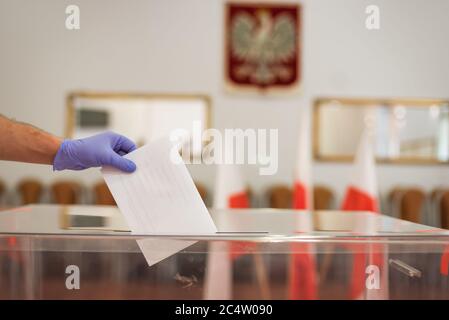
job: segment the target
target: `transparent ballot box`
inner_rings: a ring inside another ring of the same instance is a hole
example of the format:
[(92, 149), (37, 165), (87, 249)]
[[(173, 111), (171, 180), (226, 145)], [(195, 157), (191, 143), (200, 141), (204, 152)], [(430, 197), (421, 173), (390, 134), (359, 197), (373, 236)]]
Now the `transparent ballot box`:
[(33, 205), (0, 212), (0, 299), (277, 299), (449, 299), (449, 231), (438, 229), (368, 212), (306, 211), (263, 209), (229, 210), (210, 210), (219, 232), (205, 235), (136, 235), (131, 233), (117, 208), (104, 206), (69, 206)]

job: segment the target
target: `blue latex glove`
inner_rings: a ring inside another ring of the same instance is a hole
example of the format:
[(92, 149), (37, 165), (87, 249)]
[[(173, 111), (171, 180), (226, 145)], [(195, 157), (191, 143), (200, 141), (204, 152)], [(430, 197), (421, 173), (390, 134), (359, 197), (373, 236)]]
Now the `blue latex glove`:
[(121, 135), (111, 132), (106, 132), (88, 138), (76, 140), (64, 140), (58, 150), (53, 163), (53, 170), (60, 170), (68, 169), (73, 170), (80, 170), (92, 167), (111, 166), (119, 169), (125, 172), (132, 172), (136, 170), (136, 166), (131, 160), (123, 158), (122, 156), (136, 149), (135, 144), (127, 138)]

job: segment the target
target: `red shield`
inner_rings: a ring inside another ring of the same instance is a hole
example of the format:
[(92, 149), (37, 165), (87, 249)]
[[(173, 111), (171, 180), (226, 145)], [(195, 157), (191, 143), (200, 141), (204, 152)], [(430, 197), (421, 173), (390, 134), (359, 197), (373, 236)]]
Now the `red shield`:
[(300, 38), (300, 6), (295, 4), (262, 4), (228, 3), (225, 18), (225, 29), (226, 33), (225, 46), (225, 56), (226, 62), (225, 73), (227, 84), (230, 88), (241, 89), (255, 89), (264, 91), (268, 89), (289, 89), (297, 85), (301, 79), (299, 42)]

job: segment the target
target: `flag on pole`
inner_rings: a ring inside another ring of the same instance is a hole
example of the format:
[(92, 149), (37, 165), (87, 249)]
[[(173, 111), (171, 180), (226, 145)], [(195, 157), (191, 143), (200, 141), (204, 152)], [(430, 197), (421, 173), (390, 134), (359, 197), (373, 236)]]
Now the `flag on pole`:
[[(342, 206), (342, 210), (349, 211), (369, 211), (377, 213), (379, 209), (375, 159), (371, 137), (366, 129), (362, 135), (356, 153), (354, 161), (352, 178), (346, 192)], [(381, 288), (371, 289), (377, 291), (367, 291), (367, 298), (384, 298), (388, 291), (387, 284), (387, 268), (385, 265), (386, 261), (384, 258), (384, 248), (380, 245), (375, 244), (363, 245), (350, 245), (350, 248), (353, 252), (353, 261), (350, 297), (353, 299), (358, 299), (365, 298), (364, 293), (367, 288), (365, 279), (366, 275), (366, 264), (375, 265), (380, 269)]]
[(209, 252), (207, 257), (205, 274), (204, 295), (204, 300), (230, 300), (232, 297), (232, 262), (229, 258), (229, 243), (225, 241), (211, 241), (209, 245)]
[[(315, 255), (313, 245), (308, 243), (292, 243), (292, 250), (299, 253), (292, 253), (290, 264), (290, 275), (289, 298), (297, 300), (308, 300), (317, 299), (317, 281)], [(297, 159), (294, 182), (293, 197), (293, 208), (300, 210), (312, 209), (311, 161), (310, 144), (310, 118), (308, 113), (305, 109), (301, 114), (297, 150)], [(312, 230), (300, 230), (309, 232)]]
[(223, 164), (218, 167), (216, 179), (214, 198), (214, 208), (218, 209), (233, 208), (249, 208), (249, 201), (245, 183), (244, 183), (241, 172), (238, 166)]
[[(230, 242), (221, 241), (219, 242), (212, 242), (210, 246), (209, 251), (206, 270), (205, 299), (231, 299), (232, 293), (232, 261), (244, 253), (240, 252), (246, 248), (253, 249), (256, 243), (240, 242)], [(223, 164), (218, 166), (216, 174), (213, 205), (214, 209), (239, 208), (249, 208), (249, 200), (244, 181), (242, 175), (238, 166), (230, 164)]]
[(374, 153), (370, 137), (367, 131), (365, 130), (359, 143), (354, 162), (352, 179), (346, 191), (342, 207), (343, 210), (354, 211), (371, 211), (376, 212), (378, 211), (377, 188), (377, 183)]
[[(216, 182), (214, 201), (214, 208), (221, 209), (228, 208), (233, 209), (246, 208), (250, 207), (249, 199), (247, 189), (242, 176), (240, 169), (237, 165), (233, 165), (223, 164), (218, 167)], [(247, 251), (252, 251), (255, 247), (256, 243), (246, 242), (240, 242), (233, 241), (230, 246), (230, 255), (231, 259), (235, 259), (241, 256)]]
[(297, 145), (297, 160), (295, 170), (293, 197), (293, 209), (310, 209), (311, 207), (312, 194), (311, 189), (311, 158), (310, 117), (307, 111), (305, 109), (301, 114), (299, 131)]

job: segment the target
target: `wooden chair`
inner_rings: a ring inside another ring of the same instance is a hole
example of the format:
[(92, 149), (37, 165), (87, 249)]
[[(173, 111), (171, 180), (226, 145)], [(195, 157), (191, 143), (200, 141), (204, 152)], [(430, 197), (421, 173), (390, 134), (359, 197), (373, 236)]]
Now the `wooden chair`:
[(21, 199), (21, 204), (26, 205), (34, 203), (39, 203), (41, 195), (42, 195), (43, 187), (42, 183), (35, 179), (24, 179), (18, 184), (17, 189), (20, 195)]
[(402, 219), (417, 223), (421, 222), (423, 215), (423, 210), (424, 206), (425, 196), (424, 192), (420, 189), (416, 188), (396, 188), (391, 191), (389, 196), (389, 200), (392, 204), (393, 208), (399, 212), (395, 213)]
[(0, 200), (4, 194), (6, 189), (4, 184), (1, 180), (0, 183)]
[(96, 183), (93, 188), (94, 194), (95, 199), (94, 202), (96, 205), (116, 205), (116, 203), (107, 185), (104, 181), (99, 181), (101, 182)]
[(441, 195), (440, 206), (440, 211), (441, 227), (445, 229), (449, 229), (449, 190), (447, 190)]
[(437, 188), (431, 191), (429, 195), (429, 219), (424, 224), (437, 227), (442, 227), (442, 218), (443, 220), (442, 213), (443, 215), (442, 206), (443, 196), (449, 189), (441, 188)]
[(417, 223), (420, 223), (421, 219), (423, 215), (423, 208), (425, 197), (425, 195), (423, 191), (419, 189), (409, 189), (404, 193), (401, 208), (401, 219), (402, 219)]
[(272, 208), (281, 209), (285, 209), (292, 208), (292, 193), (291, 188), (285, 185), (277, 185), (270, 188), (267, 193), (269, 201), (269, 207)]
[(50, 190), (51, 188), (51, 192), (52, 202), (62, 205), (75, 204), (79, 202), (80, 198), (81, 191), (81, 187), (79, 183), (71, 181), (60, 181), (52, 184)]
[[(270, 188), (268, 192), (269, 205), (271, 208), (286, 209), (292, 208), (293, 193), (292, 189), (285, 185), (277, 185)], [(313, 194), (314, 210), (327, 210), (331, 209), (332, 202), (334, 198), (333, 192), (327, 187), (318, 185), (313, 188), (314, 196)]]
[(0, 210), (7, 208), (3, 206), (5, 205), (4, 197), (5, 198), (6, 189), (5, 185), (1, 180), (0, 183)]
[(334, 199), (334, 195), (331, 189), (327, 187), (318, 185), (314, 187), (314, 193), (313, 197), (314, 207), (315, 210), (330, 210), (332, 206), (332, 203)]

